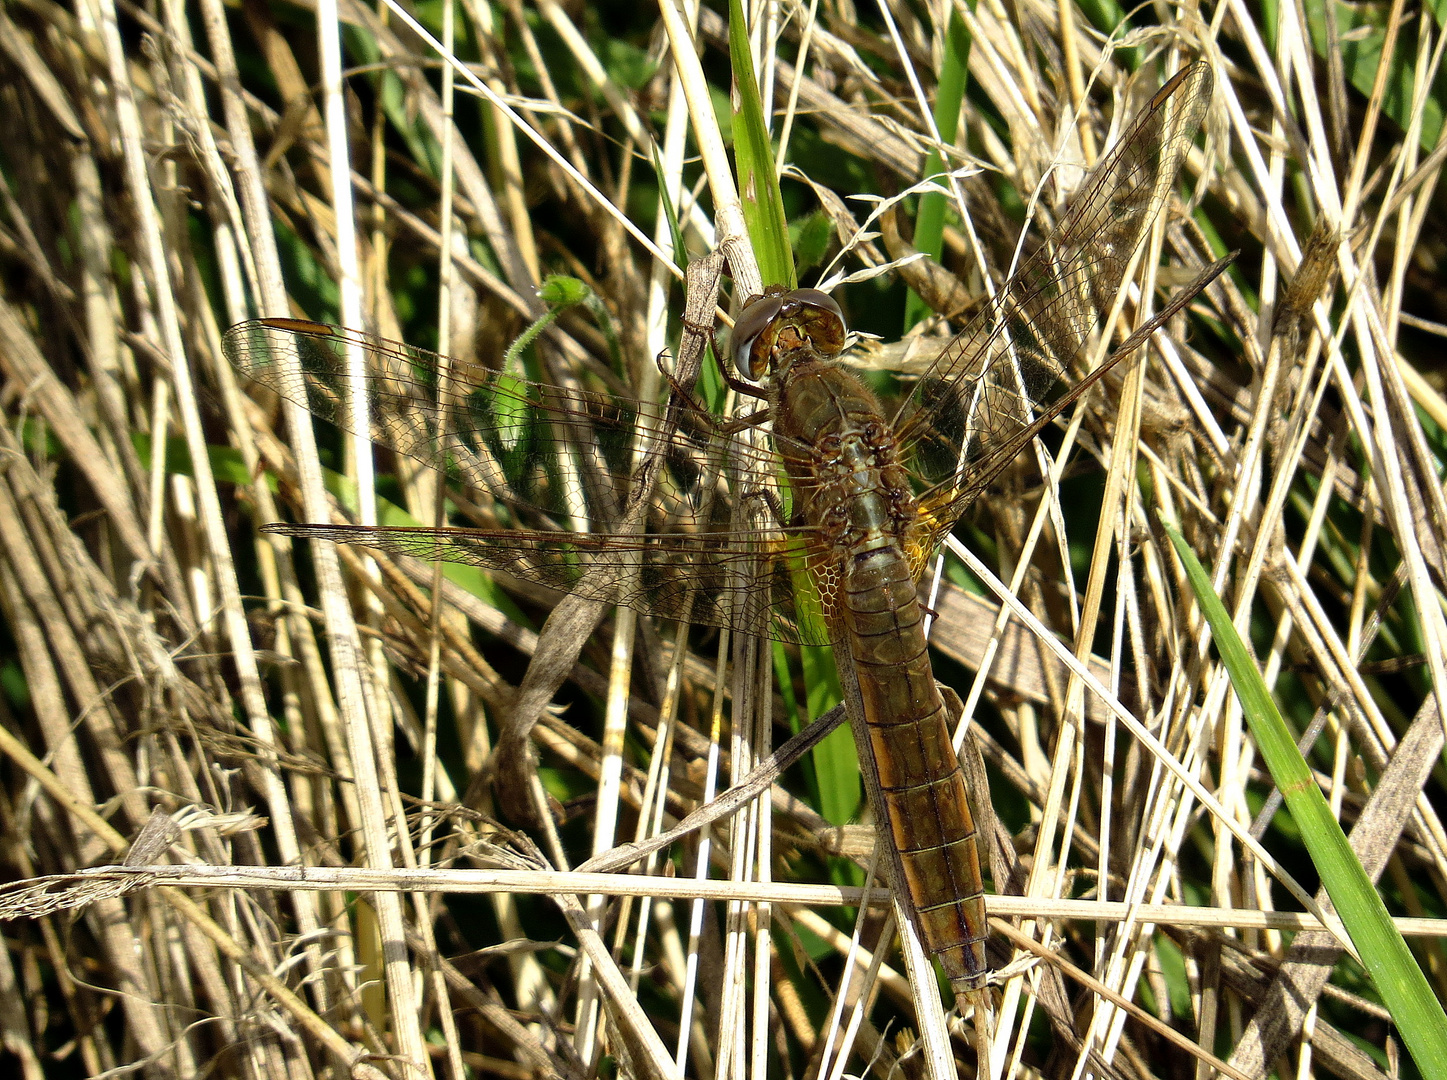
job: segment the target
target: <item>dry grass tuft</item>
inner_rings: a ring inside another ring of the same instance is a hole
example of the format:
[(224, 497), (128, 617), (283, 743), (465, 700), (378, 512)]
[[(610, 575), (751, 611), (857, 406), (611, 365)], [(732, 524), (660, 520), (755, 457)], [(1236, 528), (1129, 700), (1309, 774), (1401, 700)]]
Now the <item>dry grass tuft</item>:
[[(718, 641), (477, 573), (258, 534), (261, 522), (437, 513), (436, 475), (384, 452), (380, 509), (348, 494), (373, 489), (371, 457), (284, 407), (239, 385), (220, 348), (229, 323), (288, 314), (357, 325), (489, 367), (547, 308), (535, 289), (547, 273), (586, 280), (597, 301), (561, 311), (525, 361), (550, 380), (648, 396), (682, 331), (679, 263), (705, 254), (736, 222), (704, 182), (729, 94), (724, 17), (697, 14), (698, 97), (680, 91), (670, 50), (695, 53), (646, 6), (466, 1), (456, 8), (457, 89), (402, 14), (342, 5), (340, 43), (302, 6), (14, 2), (0, 8), (0, 808), (9, 878), (57, 877), (0, 893), (7, 934), (0, 956), (0, 1066), (34, 1078), (138, 1067), (147, 1076), (674, 1076), (973, 1075), (967, 1027), (942, 1028), (935, 985), (907, 981), (879, 893), (854, 917), (872, 848), (846, 734), (732, 802), (714, 799), (769, 759), (782, 729), (827, 695), (794, 650), (720, 657)], [(1443, 367), (1440, 26), (1387, 5), (1272, 7), (1271, 25), (1252, 25), (1243, 6), (1155, 5), (1124, 24), (1109, 5), (982, 4), (958, 9), (971, 45), (937, 293), (953, 315), (1003, 279), (1027, 210), (1050, 222), (1091, 161), (1169, 72), (1204, 56), (1218, 84), (1205, 129), (1120, 318), (1128, 325), (1225, 249), (1243, 249), (1235, 266), (996, 485), (957, 530), (980, 563), (947, 563), (934, 634), (937, 676), (960, 693), (992, 789), (993, 1076), (1389, 1075), (1398, 1062), (1394, 1030), (1357, 963), (1299, 913), (1317, 878), (1257, 756), (1156, 515), (1178, 519), (1247, 637), (1332, 806), (1442, 996), (1447, 872), (1437, 688), (1447, 686)], [(862, 275), (907, 253), (910, 224), (870, 213), (921, 180), (949, 5), (824, 3), (770, 8), (756, 36), (803, 276), (857, 275), (837, 293), (856, 328), (898, 341), (906, 301), (899, 274)], [(703, 805), (711, 823), (646, 852), (608, 853), (665, 832)], [(866, 346), (863, 363), (909, 372), (909, 349)], [(687, 251), (676, 256), (660, 191), (676, 209)], [(1075, 656), (1109, 692), (1087, 692)], [(567, 873), (593, 856), (607, 877)], [(998, 574), (1010, 604), (980, 585)]]

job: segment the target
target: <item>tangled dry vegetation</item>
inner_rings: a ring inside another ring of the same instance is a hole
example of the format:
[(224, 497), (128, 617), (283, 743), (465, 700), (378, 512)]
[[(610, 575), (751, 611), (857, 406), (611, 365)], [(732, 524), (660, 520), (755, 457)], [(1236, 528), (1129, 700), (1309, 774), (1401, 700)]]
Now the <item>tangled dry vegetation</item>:
[[(711, 249), (728, 211), (698, 163), (697, 147), (730, 134), (726, 10), (698, 11), (692, 46), (650, 6), (465, 1), (456, 7), (456, 100), (432, 50), (399, 13), (342, 3), (339, 44), (331, 5), (17, 0), (0, 8), (0, 804), (7, 878), (56, 880), (4, 893), (0, 1033), (10, 1075), (94, 1075), (128, 1065), (149, 1076), (714, 1076), (975, 1075), (976, 1057), (962, 1026), (944, 1027), (931, 979), (905, 979), (888, 902), (860, 897), (874, 837), (845, 731), (727, 805), (716, 799), (828, 706), (827, 670), (791, 648), (720, 653), (720, 635), (565, 602), (524, 582), (257, 533), (262, 522), (351, 518), (356, 488), (321, 470), (312, 428), (241, 384), (220, 349), (226, 326), (261, 314), (351, 322), (488, 367), (549, 312), (528, 359), (557, 379), (639, 395), (679, 346), (684, 295), (674, 267)], [(1442, 368), (1441, 25), (1396, 5), (1159, 5), (1125, 18), (1110, 5), (992, 4), (953, 8), (969, 66), (940, 262), (870, 274), (905, 256), (931, 136), (920, 101), (936, 101), (950, 5), (825, 1), (760, 11), (754, 35), (802, 277), (852, 275), (836, 294), (866, 341), (863, 363), (905, 371), (947, 328), (935, 316), (901, 349), (907, 279), (959, 325), (1009, 265), (1027, 210), (1048, 224), (1092, 161), (1171, 71), (1204, 56), (1217, 77), (1212, 107), (1121, 317), (1125, 325), (1230, 247), (1240, 259), (981, 498), (957, 533), (1019, 601), (1013, 608), (952, 560), (935, 604), (935, 673), (962, 697), (990, 786), (994, 1076), (1383, 1075), (1413, 1068), (1360, 964), (1296, 915), (1318, 878), (1256, 752), (1157, 516), (1178, 520), (1241, 629), (1353, 846), (1442, 996), (1447, 837), (1442, 826), (1444, 505)], [(435, 474), (381, 452), (382, 513), (434, 520)], [(535, 291), (547, 273), (585, 280), (594, 300), (553, 309)], [(713, 819), (650, 853), (607, 854), (661, 834), (704, 805)], [(1086, 691), (1060, 654), (1083, 657), (1115, 703)], [(357, 468), (342, 440), (320, 431), (325, 465)], [(709, 91), (691, 103), (678, 88), (681, 65)], [(599, 855), (610, 879), (566, 876)], [(327, 95), (327, 61), (347, 66), (339, 92)], [(440, 37), (442, 5), (415, 9)], [(83, 867), (149, 867), (75, 878)]]

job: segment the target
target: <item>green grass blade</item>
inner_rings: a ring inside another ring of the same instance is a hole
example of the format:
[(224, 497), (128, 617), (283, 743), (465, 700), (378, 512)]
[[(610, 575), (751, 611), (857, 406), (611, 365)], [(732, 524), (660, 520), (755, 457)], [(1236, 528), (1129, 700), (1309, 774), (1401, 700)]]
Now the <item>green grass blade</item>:
[(675, 264), (681, 269), (685, 269), (688, 261), (688, 251), (682, 228), (677, 217), (677, 209), (673, 203), (668, 185), (665, 180), (665, 172), (659, 146), (656, 142), (650, 142), (651, 159), (658, 187), (658, 193), (669, 229)]
[[(820, 794), (820, 813), (834, 825), (843, 825), (855, 820), (863, 800), (860, 767), (853, 736), (848, 724), (843, 724), (823, 740), (812, 752)], [(805, 646), (800, 649), (802, 667), (807, 693), (806, 710), (811, 721), (818, 718), (843, 699), (833, 649)]]
[(1212, 589), (1209, 576), (1176, 528), (1162, 521), (1184, 567), (1189, 582), (1211, 630), (1253, 736), (1288, 809), (1297, 824), (1321, 879), (1372, 979), (1423, 1076), (1447, 1079), (1447, 1016), (1333, 815), (1226, 609)]
[[(1356, 5), (1330, 0), (1336, 4), (1337, 29), (1340, 36), (1337, 44), (1347, 80), (1366, 97), (1372, 97), (1387, 38), (1387, 9), (1369, 5)], [(1405, 131), (1411, 123), (1414, 93), (1419, 75), (1410, 50), (1398, 48), (1390, 60), (1390, 68), (1380, 101), (1383, 112)], [(1424, 152), (1430, 151), (1438, 141), (1447, 105), (1447, 92), (1440, 74), (1422, 105), (1420, 139)], [(1325, 7), (1328, 0), (1307, 0), (1302, 9), (1314, 50), (1321, 57), (1329, 47)], [(1439, 0), (1422, 6), (1440, 26), (1447, 22), (1447, 5)]]
[[(966, 83), (970, 40), (969, 32), (957, 11), (951, 17), (945, 43), (934, 110), (934, 119), (942, 144), (949, 145), (955, 141)], [(916, 218), (914, 248), (937, 260), (943, 253), (943, 233), (947, 201), (944, 192), (929, 192), (921, 196)], [(907, 299), (904, 331), (908, 330), (932, 312), (927, 304), (911, 289)], [(944, 160), (938, 150), (931, 150), (925, 163), (924, 178), (937, 177), (945, 170)]]
[(764, 121), (763, 108), (749, 45), (746, 20), (740, 0), (730, 0), (729, 17), (730, 52), (738, 101), (733, 124), (737, 178), (745, 220), (763, 281), (766, 285), (781, 283), (793, 289), (797, 282), (771, 140)]

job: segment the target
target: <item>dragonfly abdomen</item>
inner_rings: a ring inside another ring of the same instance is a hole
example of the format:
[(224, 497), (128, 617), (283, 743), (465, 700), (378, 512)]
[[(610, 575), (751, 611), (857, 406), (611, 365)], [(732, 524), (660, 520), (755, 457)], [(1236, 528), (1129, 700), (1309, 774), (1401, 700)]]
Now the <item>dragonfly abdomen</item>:
[(856, 377), (804, 350), (781, 364), (776, 378), (775, 433), (803, 514), (831, 555), (817, 565), (826, 570), (831, 623), (839, 641), (836, 659), (841, 665), (852, 660), (857, 673), (868, 740), (858, 748), (864, 765), (876, 779), (876, 816), (886, 823), (900, 862), (903, 880), (924, 944), (939, 960), (962, 1003), (980, 991), (986, 974), (984, 948), (986, 917), (973, 818), (969, 809), (963, 775), (953, 749), (944, 703), (933, 681), (916, 584), (904, 546), (918, 513), (891, 431), (872, 393)]
[(980, 990), (987, 972), (984, 950), (986, 917), (974, 822), (968, 802), (964, 777), (953, 747), (946, 710), (930, 667), (917, 593), (908, 559), (899, 548), (889, 544), (847, 559), (840, 590), (842, 635), (856, 667), (881, 805), (877, 808), (888, 824), (925, 945), (938, 957), (958, 996)]

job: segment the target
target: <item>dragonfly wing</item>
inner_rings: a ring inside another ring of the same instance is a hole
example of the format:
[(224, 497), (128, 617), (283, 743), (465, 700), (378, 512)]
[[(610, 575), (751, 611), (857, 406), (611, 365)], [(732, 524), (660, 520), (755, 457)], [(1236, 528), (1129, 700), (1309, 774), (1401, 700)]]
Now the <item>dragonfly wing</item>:
[[(345, 431), (354, 431), (350, 402), (354, 385), (365, 392), (372, 439), (396, 452), (448, 473), (494, 502), (498, 514), (525, 526), (568, 527), (581, 532), (616, 527), (625, 511), (639, 463), (649, 457), (664, 463), (657, 503), (660, 511), (678, 520), (694, 520), (709, 496), (708, 485), (738, 479), (759, 484), (775, 470), (770, 451), (719, 434), (717, 423), (697, 411), (629, 399), (610, 392), (538, 383), (354, 330), (297, 320), (274, 319), (243, 323), (228, 330), (223, 343), (228, 359), (243, 374)], [(357, 358), (365, 374), (359, 378), (349, 374), (349, 360)]]
[(1089, 175), (1054, 230), (1010, 278), (995, 299), (940, 353), (902, 407), (895, 425), (920, 487), (928, 532), (937, 537), (947, 531), (991, 479), (1014, 458), (1037, 430), (1073, 399), (1067, 376), (1080, 361), (1092, 331), (1111, 307), (1130, 260), (1156, 214), (1169, 198), (1181, 163), (1209, 104), (1213, 80), (1208, 63), (1199, 60), (1168, 81)]
[(665, 535), (639, 534), (590, 535), (510, 529), (379, 527), (351, 525), (280, 524), (265, 526), (265, 531), (365, 546), (430, 562), (439, 559), (500, 571), (565, 592), (676, 621), (760, 633), (782, 641), (814, 645), (831, 644), (827, 623), (801, 604), (795, 583), (810, 561), (805, 538), (774, 526), (739, 532)]
[[(247, 322), (228, 329), (223, 342), (227, 358), (245, 375), (345, 431), (356, 430), (348, 401), (365, 393), (373, 440), (431, 467), (443, 469), (475, 495), (490, 528), (437, 530), (308, 524), (278, 527), (289, 534), (364, 544), (422, 558), (466, 562), (651, 614), (768, 634), (784, 640), (816, 642), (828, 633), (805, 618), (792, 586), (812, 556), (805, 534), (782, 528), (775, 508), (787, 505), (781, 461), (772, 449), (731, 432), (677, 393), (667, 406), (634, 400), (608, 392), (537, 383), (346, 328), (288, 319)], [(349, 375), (350, 359), (360, 360), (365, 376)]]

